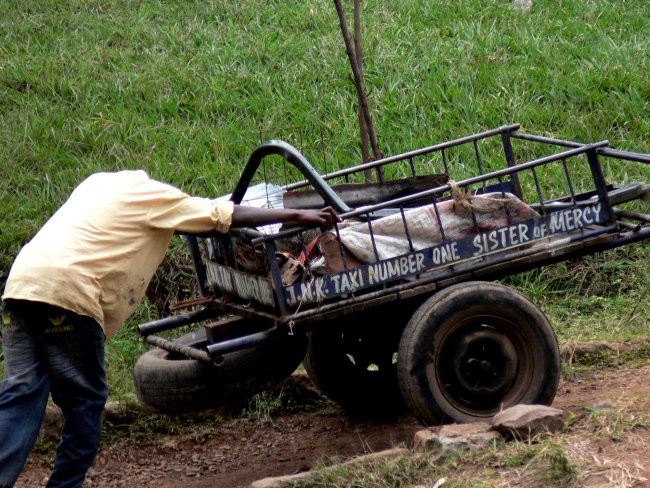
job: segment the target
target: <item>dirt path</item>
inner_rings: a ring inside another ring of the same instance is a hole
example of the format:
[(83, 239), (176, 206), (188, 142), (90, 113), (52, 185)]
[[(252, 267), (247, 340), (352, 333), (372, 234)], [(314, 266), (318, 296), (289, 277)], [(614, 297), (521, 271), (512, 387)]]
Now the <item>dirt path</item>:
[[(159, 436), (144, 446), (134, 447), (125, 440), (103, 447), (89, 475), (89, 486), (106, 487), (158, 487), (231, 488), (246, 487), (254, 480), (268, 476), (294, 473), (311, 468), (321, 460), (336, 456), (343, 457), (389, 448), (400, 444), (409, 445), (420, 425), (412, 418), (381, 422), (353, 421), (337, 414), (325, 415), (298, 413), (278, 417), (272, 425), (257, 426), (253, 421), (232, 422), (181, 436)], [(646, 486), (644, 479), (650, 480), (650, 432), (648, 427), (626, 430), (637, 419), (650, 417), (650, 361), (638, 366), (628, 366), (591, 372), (581, 379), (562, 382), (554, 405), (574, 413), (571, 427), (564, 440), (568, 454), (580, 464), (580, 486)], [(43, 459), (33, 456), (16, 487), (41, 486), (48, 473), (47, 462)], [(514, 486), (523, 481), (504, 475), (504, 486)]]

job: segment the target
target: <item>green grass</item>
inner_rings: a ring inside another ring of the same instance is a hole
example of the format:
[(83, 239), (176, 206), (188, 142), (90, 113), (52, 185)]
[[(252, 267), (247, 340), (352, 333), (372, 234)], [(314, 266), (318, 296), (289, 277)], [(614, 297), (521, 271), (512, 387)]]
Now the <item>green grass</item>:
[(566, 262), (508, 278), (505, 282), (514, 286), (526, 294), (542, 308), (554, 326), (560, 342), (597, 340), (628, 341), (641, 336), (650, 336), (650, 265), (650, 250), (647, 245), (627, 247), (587, 257), (578, 261)]
[(452, 451), (417, 454), (410, 453), (386, 460), (372, 460), (346, 465), (338, 464), (328, 465), (324, 464), (307, 479), (292, 483), (293, 488), (332, 488), (336, 487), (355, 488), (403, 488), (421, 486), (467, 487), (484, 487), (501, 486), (505, 479), (514, 485), (571, 487), (578, 471), (561, 443), (552, 438), (533, 443), (499, 441), (484, 449)]
[[(231, 192), (248, 155), (260, 140), (280, 137), (298, 146), (321, 172), (359, 162), (355, 97), (333, 6), (330, 1), (295, 2), (209, 1), (200, 2), (72, 0), (68, 2), (0, 0), (0, 287), (15, 255), (82, 179), (95, 171), (141, 168), (194, 194), (215, 195)], [(364, 42), (367, 82), (381, 146), (387, 156), (515, 121), (534, 132), (587, 142), (608, 138), (617, 147), (650, 153), (650, 3), (636, 0), (536, 0), (531, 12), (513, 10), (509, 1), (460, 0), (455, 2), (413, 0), (388, 2), (364, 1)], [(540, 302), (557, 328), (560, 339), (613, 338), (621, 341), (648, 333), (648, 246), (611, 253), (575, 264), (565, 264), (513, 278), (513, 282)], [(114, 397), (132, 399), (130, 372), (135, 357), (145, 349), (135, 334), (135, 322), (153, 317), (161, 303), (145, 304), (107, 348), (107, 364)], [(614, 181), (650, 180), (648, 166), (611, 164), (606, 175)], [(180, 282), (171, 265), (158, 275), (162, 295), (183, 296), (183, 292), (168, 288), (170, 277)], [(525, 149), (520, 158), (533, 156)]]

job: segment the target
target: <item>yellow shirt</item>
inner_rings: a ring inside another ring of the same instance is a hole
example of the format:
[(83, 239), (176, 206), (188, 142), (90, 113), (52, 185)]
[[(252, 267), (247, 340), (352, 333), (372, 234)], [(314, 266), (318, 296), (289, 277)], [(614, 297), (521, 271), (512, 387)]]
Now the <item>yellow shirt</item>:
[(233, 206), (231, 202), (214, 202), (206, 198), (191, 197), (174, 187), (151, 179), (144, 171), (122, 171), (115, 173), (100, 173), (92, 175), (79, 185), (64, 204), (17, 256), (7, 280), (3, 299), (22, 299), (49, 303), (95, 319), (103, 328), (107, 338), (114, 335), (140, 302), (155, 271), (164, 257), (175, 230), (187, 232), (203, 232), (213, 230), (226, 233), (231, 225)]

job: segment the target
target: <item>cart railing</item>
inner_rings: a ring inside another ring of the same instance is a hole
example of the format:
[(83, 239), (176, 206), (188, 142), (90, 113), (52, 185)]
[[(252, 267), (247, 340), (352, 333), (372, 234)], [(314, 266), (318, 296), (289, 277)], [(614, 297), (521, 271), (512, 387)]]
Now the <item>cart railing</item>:
[[(648, 164), (650, 156), (609, 149), (606, 141), (588, 144), (518, 133), (518, 125), (511, 125), (320, 176), (306, 159), (288, 144), (275, 141), (260, 146), (253, 154), (232, 197), (233, 201), (240, 202), (257, 169), (268, 154), (280, 154), (308, 179), (283, 187), (294, 191), (311, 185), (326, 202), (335, 206), (345, 221), (356, 219), (366, 222), (374, 259), (360, 266), (349, 266), (341, 241), (341, 226), (337, 224), (333, 230), (339, 244), (343, 269), (338, 272), (318, 275), (310, 268), (308, 247), (313, 244), (314, 235), (304, 228), (290, 229), (267, 235), (248, 230), (246, 236), (234, 233), (213, 238), (218, 258), (205, 261), (203, 270), (197, 272), (209, 286), (204, 288), (206, 294), (219, 293), (243, 302), (250, 301), (270, 316), (293, 317), (313, 306), (321, 307), (335, 297), (358, 296), (372, 292), (380, 295), (399, 281), (404, 288), (413, 287), (412, 281), (433, 280), (497, 264), (502, 261), (542, 252), (539, 247), (529, 248), (535, 241), (546, 241), (545, 250), (591, 238), (618, 231), (617, 215), (609, 196), (611, 189), (604, 177), (598, 155)], [(351, 210), (325, 181), (405, 161), (416, 176), (414, 158), (439, 153), (446, 172), (451, 177), (455, 169), (448, 164), (445, 150), (471, 144), (476, 162), (476, 175), (424, 190)], [(439, 206), (450, 200), (453, 188), (471, 195), (491, 192), (505, 197), (511, 192), (540, 213), (538, 217), (515, 221), (506, 207), (504, 211), (505, 222), (498, 231), (481, 232), (475, 210), (470, 210), (475, 231), (468, 237), (457, 239), (448, 237)], [(374, 227), (377, 217), (399, 213), (403, 224), (406, 252), (384, 259), (380, 257)], [(405, 213), (415, 205), (432, 207), (440, 233), (440, 242), (425, 248), (415, 248)], [(291, 284), (283, 283), (277, 256), (279, 243), (294, 239), (298, 252), (304, 259), (307, 279)], [(565, 149), (527, 162), (516, 164), (511, 145), (512, 138)], [(497, 136), (501, 139), (506, 166), (487, 173), (477, 143)], [(263, 260), (262, 272), (250, 273), (234, 256), (234, 248), (245, 240)], [(538, 172), (552, 166), (565, 188), (560, 195), (547, 195), (542, 187), (545, 182)], [(573, 173), (588, 167), (587, 188), (576, 188)], [(553, 238), (563, 234), (569, 235), (561, 241), (550, 242)], [(195, 247), (196, 261), (201, 260)], [(636, 192), (647, 191), (647, 185)]]
[[(418, 174), (414, 160), (419, 157), (439, 153), (445, 174), (451, 174), (446, 150), (471, 143), (473, 148), (479, 174), (483, 172), (482, 161), (477, 143), (482, 140), (497, 136), (501, 136), (503, 140), (503, 146), (508, 166), (514, 166), (514, 159), (509, 141), (509, 135), (520, 128), (520, 124), (513, 124), (445, 142), (428, 147), (377, 160), (332, 172), (321, 178), (327, 181), (360, 173), (371, 169), (382, 168), (393, 163), (407, 163), (411, 174), (414, 178)], [(283, 186), (284, 190), (291, 191), (309, 186), (311, 180), (304, 180)]]

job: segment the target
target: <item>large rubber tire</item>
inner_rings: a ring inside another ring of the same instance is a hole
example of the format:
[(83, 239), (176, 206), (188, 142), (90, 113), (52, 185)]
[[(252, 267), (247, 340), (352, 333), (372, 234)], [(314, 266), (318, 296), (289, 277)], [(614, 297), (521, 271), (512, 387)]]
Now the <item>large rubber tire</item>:
[(357, 416), (371, 417), (393, 415), (405, 411), (406, 407), (400, 392), (397, 380), (397, 353), (400, 337), (406, 321), (397, 320), (389, 315), (379, 319), (376, 314), (366, 313), (321, 324), (309, 334), (309, 342), (304, 364), (308, 375), (321, 392), (344, 408), (348, 413)]
[[(297, 334), (291, 337), (285, 332), (280, 332), (263, 343), (254, 347), (225, 355), (223, 363), (217, 366), (202, 361), (189, 359), (184, 356), (161, 349), (154, 349), (142, 355), (136, 363), (134, 370), (135, 389), (138, 399), (143, 405), (161, 412), (176, 413), (196, 411), (237, 403), (281, 382), (296, 369), (304, 357), (306, 349), (306, 336)], [(206, 343), (204, 331), (185, 335), (178, 340), (184, 344), (200, 345)]]
[(517, 404), (551, 404), (557, 390), (560, 374), (559, 350), (556, 337), (549, 321), (540, 309), (521, 293), (502, 285), (484, 282), (468, 282), (444, 289), (427, 300), (415, 313), (404, 330), (399, 349), (398, 377), (402, 393), (411, 410), (424, 425), (432, 425), (450, 421), (457, 422), (486, 421), (501, 409)]

